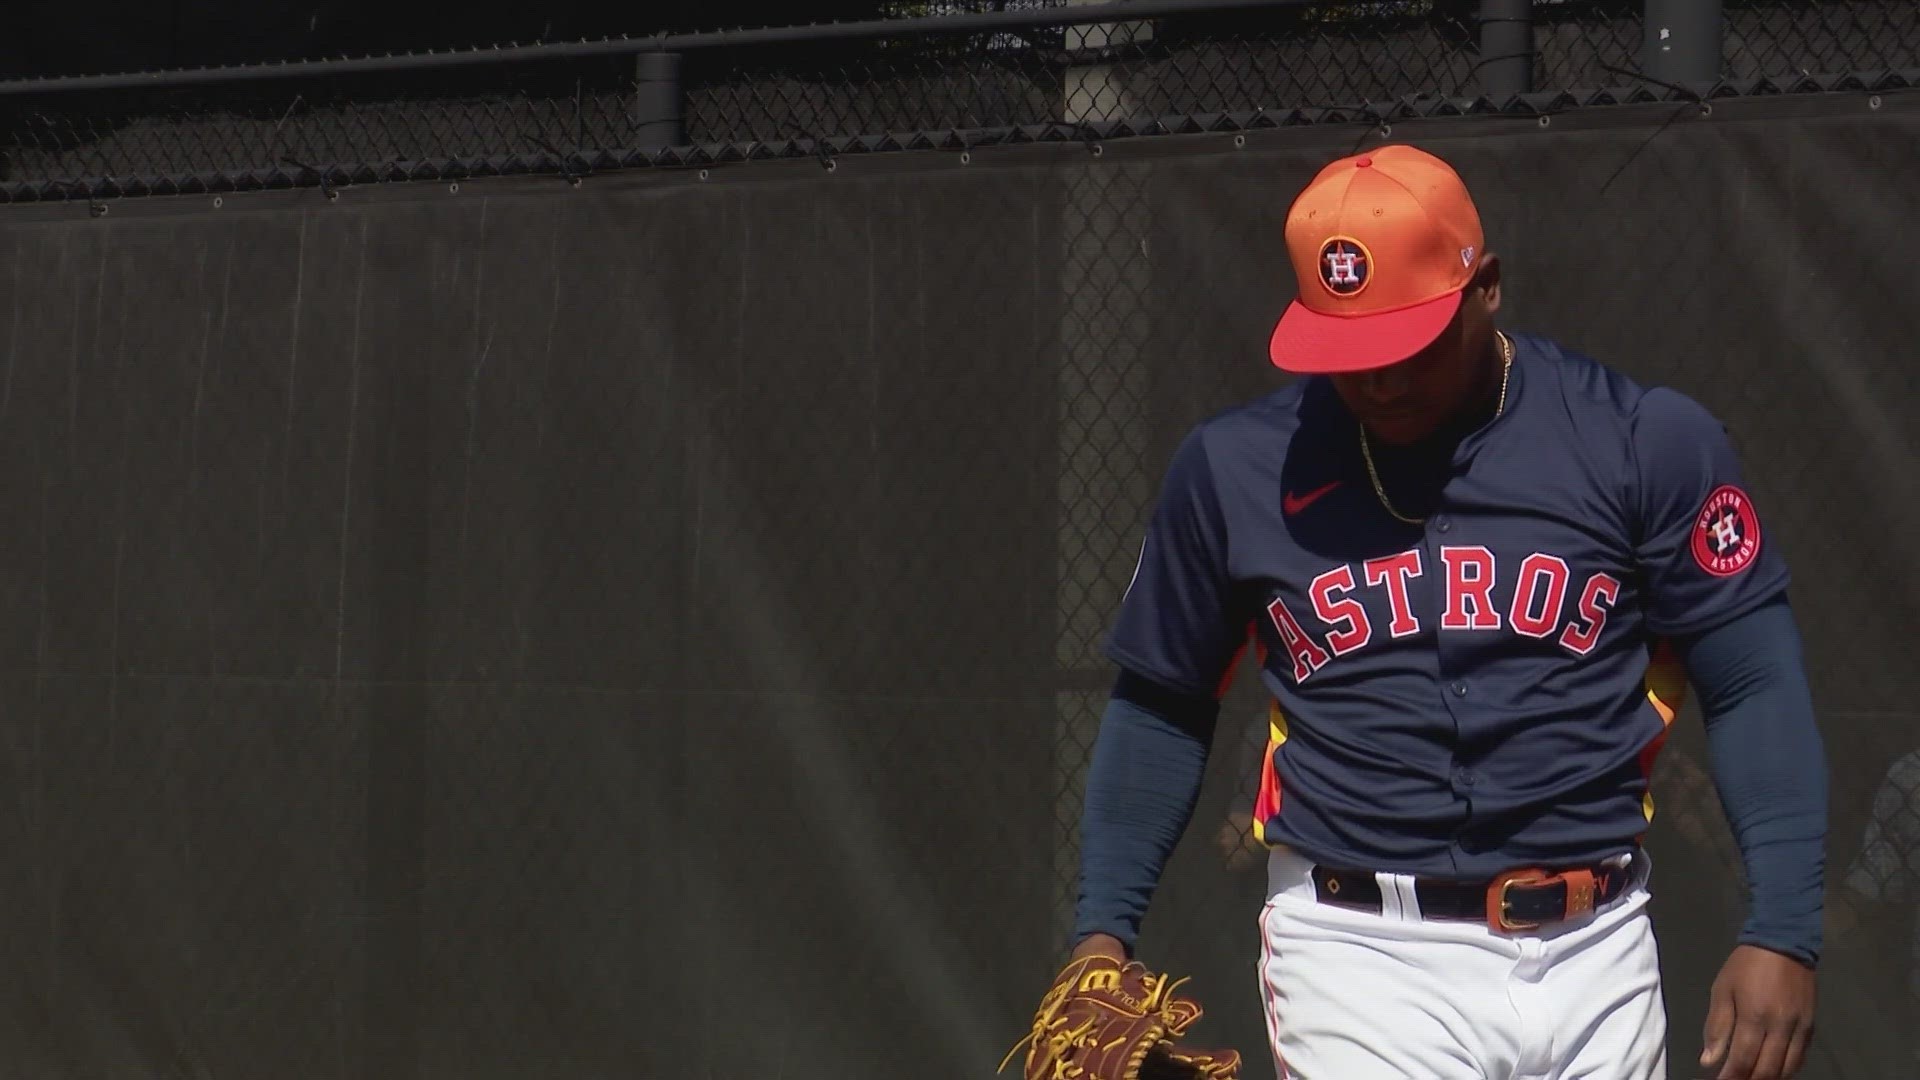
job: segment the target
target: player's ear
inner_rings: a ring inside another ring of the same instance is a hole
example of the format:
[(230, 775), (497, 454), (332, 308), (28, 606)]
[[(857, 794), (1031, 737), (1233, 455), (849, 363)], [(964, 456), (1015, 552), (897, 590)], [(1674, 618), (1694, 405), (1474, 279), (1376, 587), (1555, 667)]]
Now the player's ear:
[(1486, 314), (1493, 315), (1499, 311), (1501, 296), (1501, 268), (1499, 258), (1496, 253), (1489, 251), (1483, 255), (1471, 287), (1479, 293)]

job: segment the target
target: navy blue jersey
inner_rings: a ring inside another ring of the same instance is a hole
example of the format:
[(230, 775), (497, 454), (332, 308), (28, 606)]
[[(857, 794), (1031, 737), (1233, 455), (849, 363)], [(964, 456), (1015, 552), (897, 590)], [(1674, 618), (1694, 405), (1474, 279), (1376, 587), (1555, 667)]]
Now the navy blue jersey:
[(1661, 644), (1742, 615), (1786, 587), (1787, 568), (1768, 543), (1724, 427), (1698, 403), (1668, 388), (1647, 389), (1591, 359), (1536, 337), (1518, 335), (1504, 411), (1432, 457), (1374, 446), (1375, 461), (1394, 509), (1422, 524), (1397, 521), (1376, 497), (1361, 454), (1358, 425), (1324, 378), (1308, 378), (1196, 426), (1175, 452), (1107, 649), (1114, 662), (1162, 685), (1196, 695), (1219, 694), (1251, 634), (1275, 709), (1254, 816), (1257, 835), (1330, 863), (1441, 877), (1484, 878), (1514, 866), (1592, 861), (1633, 847), (1652, 817), (1646, 782), (1685, 680)]

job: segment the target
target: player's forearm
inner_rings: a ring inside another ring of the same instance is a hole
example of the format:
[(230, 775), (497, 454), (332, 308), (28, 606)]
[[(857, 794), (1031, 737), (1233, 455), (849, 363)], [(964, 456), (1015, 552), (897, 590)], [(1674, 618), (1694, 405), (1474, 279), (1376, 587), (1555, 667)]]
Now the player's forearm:
[(1785, 953), (1809, 963), (1817, 962), (1821, 947), (1828, 787), (1825, 755), (1801, 659), (1800, 639), (1785, 601), (1774, 603), (1699, 637), (1687, 646), (1688, 675), (1699, 690), (1706, 723), (1712, 772), (1749, 875), (1752, 908), (1739, 940)]
[(1215, 703), (1174, 696), (1134, 677), (1123, 675), (1101, 721), (1087, 778), (1081, 829), (1080, 891), (1074, 941), (1083, 942), (1093, 935), (1109, 935), (1130, 953), (1166, 862), (1192, 817), (1205, 769), (1216, 712)]

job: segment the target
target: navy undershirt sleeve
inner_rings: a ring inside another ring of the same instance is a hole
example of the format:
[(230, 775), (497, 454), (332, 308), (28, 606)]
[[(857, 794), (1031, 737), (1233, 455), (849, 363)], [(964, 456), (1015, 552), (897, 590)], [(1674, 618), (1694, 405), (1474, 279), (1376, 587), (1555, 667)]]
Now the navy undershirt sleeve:
[(1811, 966), (1817, 963), (1822, 944), (1822, 906), (1829, 776), (1802, 659), (1801, 639), (1784, 592), (1744, 615), (1678, 643), (1690, 678), (1699, 694), (1708, 740), (1711, 772), (1732, 831), (1741, 849), (1751, 892), (1749, 917), (1737, 940), (1787, 954)]
[(1130, 672), (1122, 671), (1101, 721), (1087, 777), (1080, 840), (1080, 875), (1074, 943), (1098, 932), (1116, 937), (1131, 955), (1145, 914), (1170, 855), (1186, 829), (1198, 799), (1218, 712), (1217, 700), (1170, 690)]

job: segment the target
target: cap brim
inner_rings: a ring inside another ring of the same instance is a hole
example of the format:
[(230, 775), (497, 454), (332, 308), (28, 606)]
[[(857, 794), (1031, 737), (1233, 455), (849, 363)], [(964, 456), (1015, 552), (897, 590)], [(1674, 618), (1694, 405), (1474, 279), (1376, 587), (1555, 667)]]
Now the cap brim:
[(1409, 307), (1362, 316), (1342, 317), (1315, 312), (1294, 299), (1278, 322), (1270, 340), (1270, 360), (1281, 370), (1302, 374), (1329, 374), (1358, 372), (1388, 366), (1410, 358), (1432, 343), (1452, 321), (1462, 302), (1462, 291), (1458, 291)]

